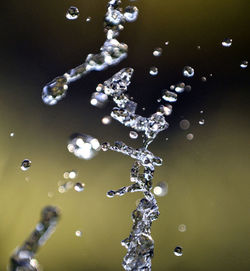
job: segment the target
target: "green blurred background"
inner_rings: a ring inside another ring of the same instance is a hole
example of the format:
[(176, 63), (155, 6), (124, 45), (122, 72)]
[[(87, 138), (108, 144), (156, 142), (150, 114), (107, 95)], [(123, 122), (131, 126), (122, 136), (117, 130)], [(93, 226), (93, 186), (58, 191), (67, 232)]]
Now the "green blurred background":
[[(139, 0), (135, 2), (124, 1), (123, 6), (135, 3), (140, 11), (138, 21), (126, 25), (118, 40), (129, 44), (129, 57), (118, 65), (101, 72), (95, 72), (71, 85), (70, 90), (66, 98), (54, 107), (43, 105), (41, 98), (42, 87), (56, 76), (81, 63), (89, 52), (97, 53), (104, 40), (102, 21), (106, 8), (107, 1), (101, 0), (83, 1), (53, 1), (9, 0), (1, 3), (0, 28), (1, 32), (0, 53), (0, 122), (1, 126), (0, 139), (1, 154), (0, 159), (0, 269), (5, 270), (14, 248), (21, 244), (34, 228), (40, 216), (40, 211), (47, 203), (61, 207), (62, 218), (54, 235), (39, 252), (37, 257), (46, 271), (73, 270), (122, 270), (121, 261), (126, 252), (119, 242), (128, 236), (132, 223), (130, 215), (141, 195), (137, 193), (111, 199), (105, 196), (107, 191), (129, 184), (129, 173), (133, 160), (116, 153), (100, 153), (91, 161), (79, 160), (66, 150), (68, 138), (74, 131), (89, 134), (103, 141), (123, 140), (133, 146), (140, 146), (141, 140), (132, 141), (128, 135), (130, 130), (113, 121), (109, 127), (100, 123), (103, 116), (109, 114), (112, 104), (104, 109), (97, 109), (89, 104), (90, 97), (97, 84), (104, 81), (121, 68), (128, 66), (134, 67), (136, 71), (129, 92), (139, 103), (139, 113), (143, 113), (142, 107), (146, 106), (146, 115), (153, 113), (158, 105), (157, 100), (161, 95), (161, 90), (181, 81), (191, 85), (193, 91), (179, 95), (179, 100), (174, 106), (174, 112), (169, 119), (170, 128), (159, 136), (149, 149), (164, 159), (164, 165), (156, 170), (154, 182), (167, 181), (169, 190), (165, 197), (159, 198), (160, 218), (153, 224), (152, 233), (155, 243), (155, 256), (153, 260), (153, 270), (167, 271), (250, 270), (250, 240), (249, 125), (250, 69), (240, 69), (241, 60), (250, 60), (249, 16), (250, 0), (224, 0), (218, 1), (186, 0)], [(79, 173), (76, 181), (85, 182), (85, 191), (78, 193), (73, 190), (63, 194), (59, 194), (57, 182), (63, 181), (63, 172), (74, 169)], [(66, 21), (65, 14), (70, 5), (78, 6), (81, 16), (75, 21)], [(190, 79), (183, 78), (182, 69), (186, 64), (195, 68), (195, 77)], [(32, 167), (26, 172), (20, 171), (20, 163), (25, 157), (32, 161)], [(192, 125), (185, 132), (179, 128), (179, 121), (187, 118)], [(233, 45), (229, 48), (221, 47), (221, 41), (227, 37), (233, 38)], [(184, 248), (182, 257), (174, 257), (173, 250), (178, 244)], [(153, 77), (148, 74), (149, 68), (154, 65), (159, 68), (159, 76)], [(163, 54), (158, 59), (151, 53), (155, 47), (163, 47)], [(177, 231), (180, 224), (187, 225), (187, 232)], [(194, 139), (190, 142), (186, 138), (187, 133), (194, 133)], [(83, 234), (80, 239), (75, 236), (75, 230), (81, 230)], [(202, 117), (206, 120), (203, 126), (197, 124)], [(207, 76), (207, 82), (201, 82), (201, 76)], [(89, 23), (85, 21), (88, 16), (93, 17)], [(11, 132), (15, 133), (15, 137), (10, 137)], [(48, 192), (54, 193), (50, 199)], [(163, 45), (168, 40), (170, 45)]]

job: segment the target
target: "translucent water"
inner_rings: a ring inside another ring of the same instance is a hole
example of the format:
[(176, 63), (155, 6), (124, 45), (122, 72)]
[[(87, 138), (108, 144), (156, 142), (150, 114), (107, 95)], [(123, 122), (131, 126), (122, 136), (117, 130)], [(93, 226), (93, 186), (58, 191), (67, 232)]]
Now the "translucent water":
[(46, 242), (54, 231), (57, 224), (60, 216), (59, 211), (56, 207), (48, 206), (43, 209), (41, 214), (41, 218), (35, 229), (21, 247), (17, 248), (13, 254), (10, 259), (9, 271), (38, 271), (42, 270), (38, 262), (35, 258), (35, 255), (40, 247)]
[(21, 170), (26, 171), (31, 167), (31, 161), (28, 159), (24, 159), (21, 164)]
[(154, 187), (153, 191), (155, 195), (161, 197), (165, 196), (168, 192), (168, 186), (166, 182), (160, 182)]
[(78, 237), (82, 237), (82, 232), (79, 230), (78, 229), (75, 233), (76, 236)]
[(174, 249), (174, 252), (175, 256), (182, 256), (183, 255), (183, 251), (182, 247), (178, 246)]
[(158, 74), (158, 68), (156, 67), (151, 67), (149, 73), (150, 75), (155, 76)]
[[(68, 89), (69, 84), (79, 79), (87, 74), (92, 71), (100, 71), (112, 65), (116, 65), (121, 61), (127, 56), (128, 46), (124, 43), (120, 43), (116, 38), (124, 27), (124, 23), (136, 20), (138, 13), (138, 8), (131, 6), (125, 8), (124, 14), (120, 6), (121, 0), (110, 0), (108, 4), (107, 11), (104, 20), (104, 31), (106, 35), (106, 40), (103, 45), (100, 49), (99, 53), (95, 54), (88, 54), (84, 62), (80, 65), (70, 70), (63, 75), (57, 77), (50, 82), (43, 88), (42, 95), (42, 99), (45, 104), (50, 105), (55, 105), (59, 101), (65, 97)], [(68, 15), (69, 19), (75, 19), (77, 11), (72, 6), (66, 16)], [(91, 20), (87, 17), (87, 21)]]
[(193, 77), (194, 75), (194, 69), (193, 68), (189, 66), (185, 66), (183, 69), (183, 75), (186, 77)]
[(66, 18), (70, 20), (74, 20), (78, 18), (80, 13), (79, 12), (78, 8), (73, 6), (71, 6), (68, 10), (66, 14)]
[(240, 67), (244, 69), (248, 67), (248, 61), (244, 60), (246, 61), (242, 61), (240, 65)]
[(222, 42), (222, 46), (225, 47), (231, 47), (232, 43), (232, 39), (230, 38), (225, 38)]

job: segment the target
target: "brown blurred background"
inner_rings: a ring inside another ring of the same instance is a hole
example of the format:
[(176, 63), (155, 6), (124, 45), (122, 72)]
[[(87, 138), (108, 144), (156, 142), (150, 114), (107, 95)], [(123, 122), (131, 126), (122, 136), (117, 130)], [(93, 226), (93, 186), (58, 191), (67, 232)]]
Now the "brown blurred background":
[[(113, 270), (122, 270), (121, 261), (126, 252), (119, 242), (128, 236), (132, 223), (130, 215), (140, 194), (129, 194), (122, 197), (110, 199), (105, 196), (107, 191), (129, 184), (129, 172), (133, 161), (116, 153), (101, 153), (90, 161), (80, 160), (68, 152), (66, 147), (68, 138), (74, 132), (86, 133), (98, 138), (100, 142), (122, 140), (134, 146), (140, 146), (142, 140), (132, 141), (128, 135), (130, 130), (113, 121), (110, 126), (102, 125), (101, 118), (110, 112), (111, 105), (104, 109), (98, 109), (90, 105), (89, 99), (97, 84), (104, 81), (121, 68), (131, 66), (136, 70), (129, 92), (139, 103), (139, 113), (143, 113), (142, 107), (146, 106), (146, 115), (153, 113), (158, 105), (157, 100), (161, 95), (161, 90), (181, 81), (191, 85), (193, 91), (181, 94), (169, 120), (170, 128), (159, 136), (149, 149), (164, 159), (164, 165), (156, 170), (154, 182), (167, 181), (169, 190), (165, 197), (159, 198), (160, 218), (153, 224), (152, 233), (155, 243), (155, 256), (153, 260), (153, 270), (184, 271), (250, 270), (250, 239), (249, 126), (250, 70), (240, 68), (241, 61), (250, 59), (249, 16), (250, 0), (188, 0), (169, 1), (163, 0), (139, 0), (135, 2), (124, 1), (123, 6), (134, 3), (140, 9), (138, 21), (126, 25), (118, 40), (129, 44), (129, 57), (118, 65), (101, 72), (95, 72), (71, 85), (67, 97), (56, 106), (50, 107), (43, 104), (41, 98), (42, 87), (53, 78), (82, 63), (88, 53), (97, 53), (104, 40), (102, 21), (106, 8), (107, 0), (55, 1), (8, 0), (1, 3), (0, 29), (1, 33), (0, 52), (0, 126), (0, 189), (0, 269), (5, 270), (10, 256), (15, 247), (21, 244), (34, 228), (39, 218), (41, 209), (48, 204), (58, 205), (62, 211), (62, 218), (55, 233), (38, 254), (38, 259), (46, 271)], [(63, 194), (59, 194), (57, 182), (63, 181), (63, 172), (74, 169), (79, 173), (76, 181), (85, 182), (85, 191), (78, 193), (73, 190)], [(75, 21), (66, 21), (65, 14), (70, 5), (78, 6), (81, 16)], [(182, 69), (186, 64), (195, 68), (195, 76), (189, 80), (182, 76)], [(32, 167), (26, 172), (20, 171), (20, 163), (25, 157), (32, 161)], [(185, 132), (179, 128), (179, 121), (187, 118), (192, 125)], [(221, 41), (227, 37), (233, 38), (233, 45), (229, 48), (221, 47)], [(178, 244), (184, 248), (182, 257), (174, 257), (173, 250)], [(149, 68), (154, 65), (159, 68), (159, 76), (153, 77), (148, 74)], [(163, 54), (158, 59), (151, 53), (155, 47), (163, 47)], [(177, 231), (180, 224), (187, 225), (187, 232)], [(195, 134), (192, 142), (185, 139), (188, 133)], [(75, 230), (81, 230), (83, 234), (80, 239), (75, 236)], [(197, 124), (202, 117), (206, 120), (203, 126)], [(207, 82), (201, 82), (201, 76), (207, 76)], [(88, 16), (93, 17), (89, 23), (85, 21)], [(48, 192), (53, 193), (52, 199), (48, 197)], [(10, 137), (11, 132), (15, 133), (15, 137)], [(168, 40), (170, 45), (163, 45)]]

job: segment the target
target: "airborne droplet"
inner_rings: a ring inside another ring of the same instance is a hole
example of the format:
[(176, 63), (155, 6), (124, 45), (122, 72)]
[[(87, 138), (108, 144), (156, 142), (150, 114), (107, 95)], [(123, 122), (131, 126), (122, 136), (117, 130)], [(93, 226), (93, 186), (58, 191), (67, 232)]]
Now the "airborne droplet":
[(166, 90), (164, 90), (162, 98), (166, 101), (169, 102), (176, 102), (177, 100), (177, 94), (173, 92)]
[(163, 182), (159, 182), (154, 188), (153, 191), (155, 195), (161, 197), (165, 196), (168, 192), (168, 187), (167, 183)]
[(183, 69), (183, 75), (186, 77), (190, 77), (194, 76), (194, 69), (193, 68), (189, 66), (185, 66)]
[(127, 6), (124, 11), (124, 16), (126, 20), (126, 21), (131, 22), (135, 21), (137, 19), (138, 15), (138, 8), (134, 6)]
[(66, 14), (66, 18), (70, 20), (74, 20), (78, 18), (79, 16), (79, 11), (77, 7), (71, 6), (68, 10)]
[(154, 48), (153, 55), (157, 57), (160, 56), (161, 56), (162, 52), (162, 48), (156, 48), (155, 50)]
[(75, 233), (76, 236), (78, 237), (82, 237), (82, 232), (79, 230), (78, 229)]
[(21, 170), (25, 171), (29, 169), (31, 165), (31, 161), (27, 159), (26, 159), (22, 161), (21, 166)]
[(82, 192), (84, 190), (85, 184), (77, 182), (74, 186), (74, 190), (78, 192)]
[(138, 133), (134, 131), (130, 131), (129, 136), (131, 139), (137, 139), (138, 137)]
[(242, 61), (240, 65), (240, 67), (244, 69), (248, 67), (248, 61)]
[(158, 73), (158, 68), (156, 67), (151, 67), (149, 73), (151, 74), (149, 75), (156, 76)]
[(225, 38), (222, 42), (222, 46), (225, 47), (230, 47), (232, 44), (232, 39), (230, 38)]
[(177, 256), (182, 256), (183, 254), (183, 248), (179, 246), (177, 246), (174, 250), (174, 255)]

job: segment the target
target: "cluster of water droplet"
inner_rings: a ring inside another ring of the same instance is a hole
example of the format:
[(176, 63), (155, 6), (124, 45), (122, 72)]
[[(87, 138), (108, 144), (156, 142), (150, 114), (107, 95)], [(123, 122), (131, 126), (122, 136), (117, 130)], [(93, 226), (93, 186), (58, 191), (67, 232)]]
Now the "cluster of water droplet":
[(9, 271), (38, 271), (42, 270), (37, 260), (34, 258), (37, 251), (49, 238), (54, 231), (60, 216), (59, 211), (56, 207), (50, 206), (46, 206), (42, 211), (41, 215), (41, 219), (37, 225), (35, 229), (21, 247), (17, 248), (13, 255), (11, 257), (10, 262)]
[[(42, 98), (44, 103), (50, 105), (54, 105), (60, 100), (65, 97), (69, 84), (74, 81), (77, 80), (88, 73), (92, 71), (100, 71), (106, 68), (111, 65), (114, 65), (118, 63), (127, 56), (128, 46), (124, 43), (119, 42), (116, 38), (124, 27), (124, 22), (131, 22), (137, 19), (138, 13), (138, 9), (134, 6), (129, 6), (125, 8), (124, 13), (120, 7), (121, 0), (110, 0), (108, 4), (107, 11), (104, 20), (104, 30), (106, 34), (106, 40), (101, 48), (99, 53), (95, 54), (88, 54), (88, 55), (84, 63), (70, 70), (63, 75), (55, 78), (44, 87), (42, 93)], [(78, 9), (72, 6), (68, 11), (66, 17), (70, 19), (74, 19), (78, 17), (79, 13)]]
[[(102, 84), (98, 85), (96, 91), (102, 95), (106, 95), (112, 98), (116, 105), (111, 112), (111, 117), (126, 126), (134, 130), (130, 131), (130, 136), (133, 140), (138, 137), (137, 132), (144, 132), (143, 147), (136, 149), (131, 147), (120, 141), (116, 141), (113, 146), (107, 142), (102, 144), (102, 151), (110, 150), (121, 153), (130, 157), (135, 160), (131, 170), (130, 177), (131, 185), (123, 187), (117, 190), (111, 190), (107, 192), (107, 196), (112, 198), (116, 195), (121, 196), (129, 192), (142, 192), (144, 195), (137, 207), (132, 213), (133, 227), (129, 237), (122, 241), (122, 245), (126, 247), (127, 253), (123, 261), (123, 266), (126, 271), (139, 270), (151, 270), (151, 260), (154, 250), (154, 242), (151, 236), (151, 224), (159, 215), (159, 211), (155, 197), (151, 190), (155, 167), (162, 165), (162, 159), (156, 156), (147, 149), (149, 145), (157, 135), (160, 132), (168, 128), (168, 124), (164, 118), (172, 113), (172, 106), (169, 104), (162, 104), (157, 111), (148, 118), (137, 114), (136, 113), (137, 104), (130, 98), (127, 92), (127, 87), (129, 86), (133, 72), (133, 68), (126, 68), (121, 70)], [(157, 196), (162, 196), (167, 194), (167, 185), (162, 182), (155, 187), (154, 192)], [(162, 97), (166, 102), (175, 102), (178, 94), (165, 90)]]

